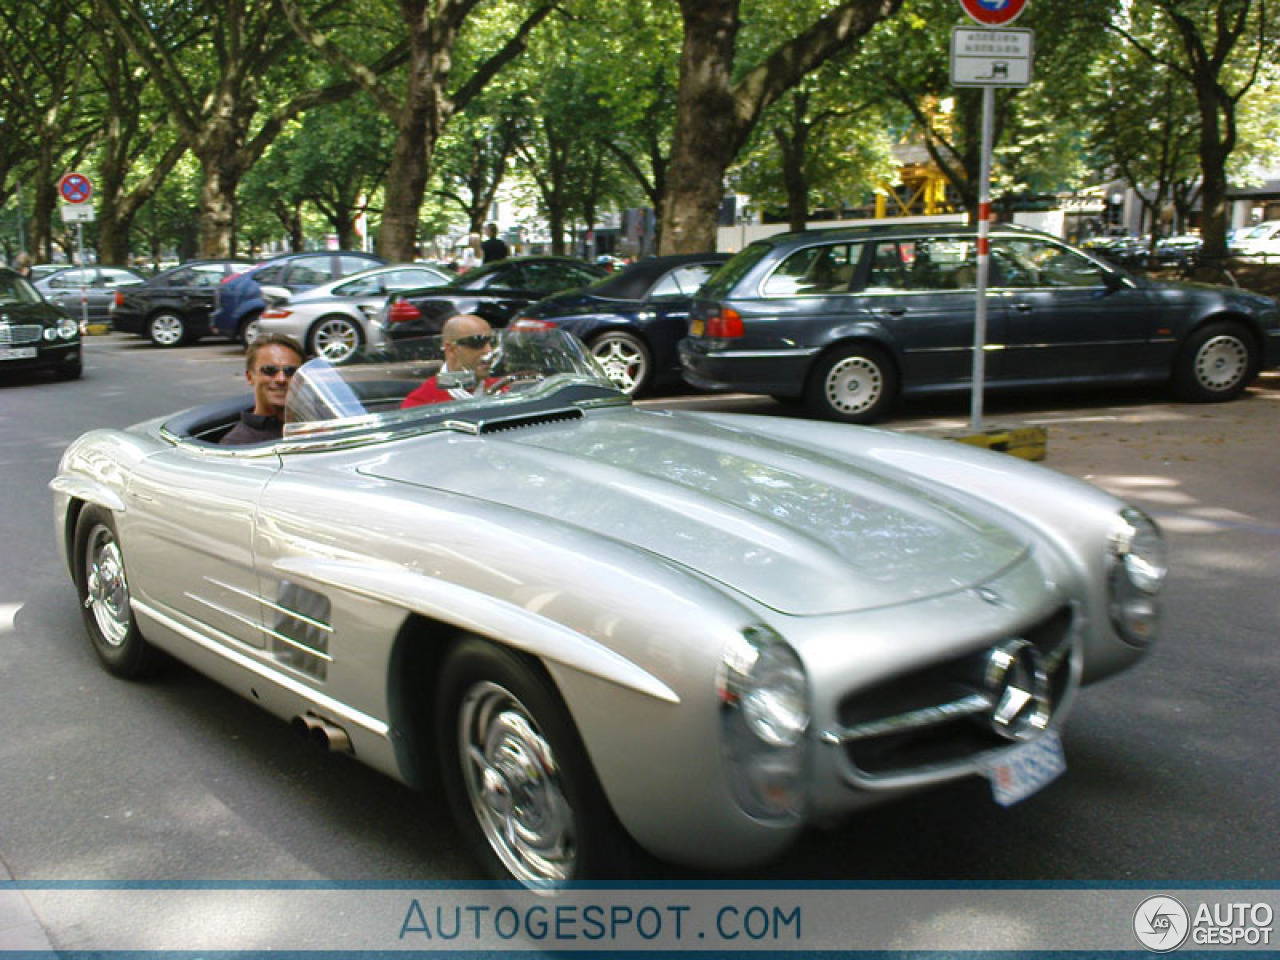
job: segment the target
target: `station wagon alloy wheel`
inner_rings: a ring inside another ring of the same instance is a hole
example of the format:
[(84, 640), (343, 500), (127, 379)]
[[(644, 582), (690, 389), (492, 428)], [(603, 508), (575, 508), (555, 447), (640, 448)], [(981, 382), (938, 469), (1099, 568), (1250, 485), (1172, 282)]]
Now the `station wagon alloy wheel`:
[(561, 882), (571, 878), (576, 840), (573, 814), (560, 785), (555, 755), (525, 707), (509, 691), (491, 682), (474, 686), (464, 700), (459, 725), (466, 783), (473, 809), (488, 842), (509, 871), (524, 883)]
[(1230, 390), (1245, 376), (1248, 369), (1249, 351), (1237, 336), (1224, 335), (1212, 338), (1202, 346), (1196, 355), (1195, 366), (1197, 380), (1212, 391), (1219, 392)]
[(897, 392), (897, 381), (893, 366), (881, 351), (869, 345), (857, 345), (838, 349), (819, 362), (811, 379), (807, 399), (811, 411), (814, 415), (850, 423), (868, 423), (878, 419), (892, 402)]

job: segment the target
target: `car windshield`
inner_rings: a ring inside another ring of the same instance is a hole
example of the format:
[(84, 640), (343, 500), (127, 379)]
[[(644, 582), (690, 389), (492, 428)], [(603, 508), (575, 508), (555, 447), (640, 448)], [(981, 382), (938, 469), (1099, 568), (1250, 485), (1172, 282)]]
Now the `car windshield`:
[[(484, 423), (537, 416), (579, 406), (629, 402), (575, 337), (560, 329), (541, 331), (506, 330), (495, 333), (482, 377), (471, 369), (446, 370), (444, 345), (440, 336), (400, 341), (384, 350), (366, 353), (339, 367), (317, 357), (301, 366), (292, 379), (286, 407), (285, 438), (312, 438), (416, 428), (428, 422), (475, 431)], [(428, 391), (419, 406), (402, 407), (407, 396), (422, 387)]]
[(17, 274), (7, 272), (0, 275), (0, 305), (34, 304), (40, 302), (42, 297), (28, 281)]

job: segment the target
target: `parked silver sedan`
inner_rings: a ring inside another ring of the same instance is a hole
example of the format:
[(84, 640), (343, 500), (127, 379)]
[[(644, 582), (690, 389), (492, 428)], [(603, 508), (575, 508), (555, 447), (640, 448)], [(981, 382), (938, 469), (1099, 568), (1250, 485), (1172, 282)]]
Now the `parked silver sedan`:
[(383, 306), (389, 294), (399, 291), (446, 284), (456, 278), (442, 270), (425, 264), (402, 263), (379, 266), (291, 295), (286, 290), (266, 289), (268, 304), (258, 322), (257, 334), (277, 333), (291, 336), (301, 342), (310, 355), (323, 357), (335, 364), (346, 363), (363, 347), (381, 345), (384, 336), (372, 319)]
[[(249, 446), (218, 446), (248, 398), (190, 410), (122, 430), (93, 430), (67, 448), (53, 482), (57, 535), (93, 647), (110, 672), (139, 677), (167, 650), (326, 744), (412, 785), (442, 784), (461, 829), (492, 873), (536, 888), (623, 875), (631, 838), (658, 857), (712, 869), (774, 857), (803, 830), (925, 787), (974, 776), (987, 778), (998, 804), (1017, 802), (1065, 771), (1060, 732), (1081, 686), (1133, 665), (1158, 638), (1165, 560), (1161, 531), (1139, 510), (1092, 486), (1019, 459), (948, 441), (816, 421), (636, 409), (569, 334), (555, 330), (472, 338), (442, 363), (438, 341), (339, 366), (314, 358), (294, 373), (282, 440)], [(440, 401), (405, 407), (409, 392)]]

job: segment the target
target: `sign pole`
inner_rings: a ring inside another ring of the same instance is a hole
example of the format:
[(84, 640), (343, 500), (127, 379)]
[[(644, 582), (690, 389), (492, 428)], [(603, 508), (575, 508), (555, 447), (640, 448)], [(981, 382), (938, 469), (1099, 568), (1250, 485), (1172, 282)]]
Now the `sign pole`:
[(83, 335), (88, 329), (87, 304), (87, 290), (85, 286), (85, 260), (83, 234), (83, 222), (78, 219), (76, 223), (77, 233), (77, 240), (78, 258), (80, 269), (81, 332)]
[(970, 427), (975, 431), (981, 430), (985, 381), (985, 347), (987, 336), (987, 293), (990, 265), (989, 231), (991, 215), (990, 191), (991, 160), (993, 148), (994, 104), (994, 86), (983, 86), (979, 188), (975, 320), (972, 365), (972, 381)]

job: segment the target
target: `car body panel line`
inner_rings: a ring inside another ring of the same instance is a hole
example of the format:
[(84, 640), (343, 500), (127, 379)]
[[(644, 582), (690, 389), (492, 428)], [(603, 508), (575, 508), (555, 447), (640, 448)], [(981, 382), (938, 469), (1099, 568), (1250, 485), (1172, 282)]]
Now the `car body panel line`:
[(496, 599), (484, 594), (394, 565), (309, 558), (282, 558), (273, 563), (274, 571), (294, 580), (302, 579), (392, 605), (465, 630), (491, 636), (512, 647), (541, 658), (549, 659), (596, 677), (672, 704), (681, 703), (678, 695), (658, 678), (588, 637), (529, 610)]

